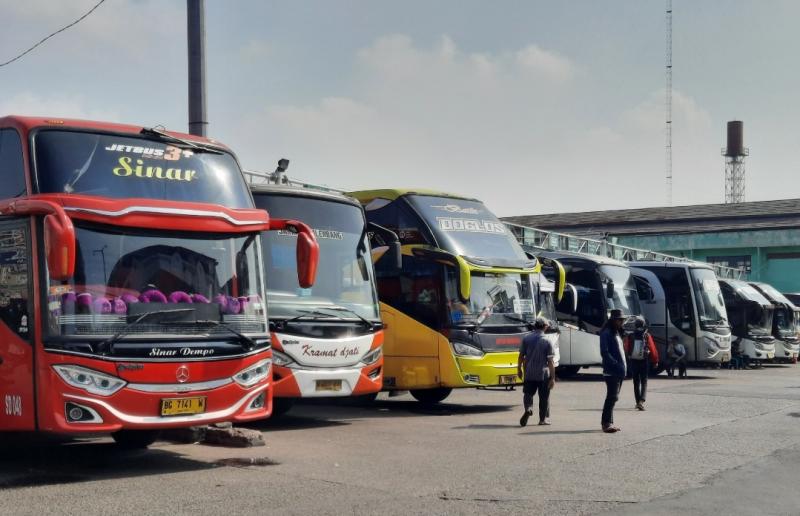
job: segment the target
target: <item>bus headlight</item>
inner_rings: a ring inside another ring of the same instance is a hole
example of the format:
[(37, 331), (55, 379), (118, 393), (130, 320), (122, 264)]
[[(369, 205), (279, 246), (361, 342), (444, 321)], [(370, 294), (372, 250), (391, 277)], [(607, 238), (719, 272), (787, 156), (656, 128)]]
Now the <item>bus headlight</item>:
[(273, 360), (275, 365), (282, 366), (287, 366), (293, 362), (293, 359), (286, 354), (283, 353), (274, 349), (273, 350)]
[(269, 359), (265, 359), (241, 371), (232, 377), (234, 381), (243, 387), (248, 388), (255, 385), (267, 377), (270, 373), (272, 361)]
[(485, 353), (481, 350), (471, 345), (465, 343), (459, 342), (452, 342), (452, 347), (455, 354), (460, 356), (483, 357)]
[(719, 346), (716, 340), (706, 336), (707, 337), (704, 337), (705, 344), (708, 352), (713, 353), (719, 351)]
[(374, 363), (378, 361), (381, 356), (382, 351), (382, 347), (379, 347), (374, 350), (370, 352), (362, 358), (362, 364), (369, 365)]
[(125, 386), (127, 382), (117, 377), (104, 373), (75, 365), (53, 365), (53, 368), (66, 383), (74, 387), (82, 389), (92, 394), (104, 396), (108, 396), (115, 393)]

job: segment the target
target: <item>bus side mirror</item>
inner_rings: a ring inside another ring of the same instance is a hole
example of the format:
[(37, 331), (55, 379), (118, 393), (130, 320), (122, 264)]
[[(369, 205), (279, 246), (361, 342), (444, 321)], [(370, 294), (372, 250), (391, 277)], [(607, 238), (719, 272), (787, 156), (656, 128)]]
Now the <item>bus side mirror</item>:
[(609, 281), (607, 284), (606, 290), (606, 294), (607, 298), (613, 298), (615, 291), (615, 286), (613, 281)]
[(299, 231), (296, 252), (298, 281), (300, 288), (308, 288), (312, 287), (315, 281), (319, 258), (319, 246), (313, 233), (306, 225), (307, 231)]
[(315, 281), (319, 258), (319, 245), (312, 229), (307, 225), (297, 220), (277, 219), (271, 219), (270, 224), (270, 230), (288, 230), (297, 234), (296, 251), (296, 256), (298, 283), (301, 288), (308, 288), (312, 287)]
[(559, 311), (572, 315), (577, 314), (577, 308), (578, 300), (576, 288), (571, 284), (566, 284), (562, 298), (557, 305)]
[(391, 257), (393, 262), (393, 267), (398, 271), (402, 269), (402, 254), (401, 243), (396, 233), (384, 227), (370, 221), (367, 225), (368, 230), (378, 235), (387, 244), (384, 246), (377, 247), (372, 250), (372, 261), (374, 265), (387, 252), (391, 253)]
[(57, 281), (65, 281), (70, 279), (74, 274), (76, 255), (75, 231), (71, 223), (65, 224), (54, 214), (44, 216), (44, 236), (45, 252), (50, 278)]

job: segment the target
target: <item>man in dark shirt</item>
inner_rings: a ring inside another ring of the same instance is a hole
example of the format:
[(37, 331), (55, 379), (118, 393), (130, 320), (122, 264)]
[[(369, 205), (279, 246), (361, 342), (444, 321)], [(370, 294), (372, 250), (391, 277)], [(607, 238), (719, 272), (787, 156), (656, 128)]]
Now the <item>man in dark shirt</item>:
[(547, 419), (550, 390), (554, 387), (555, 378), (554, 353), (553, 344), (544, 336), (549, 324), (542, 318), (537, 318), (534, 323), (534, 332), (524, 338), (520, 348), (518, 364), (518, 375), (523, 381), (523, 395), (524, 412), (520, 420), (520, 425), (525, 426), (532, 413), (533, 397), (538, 390), (539, 396), (539, 425), (550, 425)]

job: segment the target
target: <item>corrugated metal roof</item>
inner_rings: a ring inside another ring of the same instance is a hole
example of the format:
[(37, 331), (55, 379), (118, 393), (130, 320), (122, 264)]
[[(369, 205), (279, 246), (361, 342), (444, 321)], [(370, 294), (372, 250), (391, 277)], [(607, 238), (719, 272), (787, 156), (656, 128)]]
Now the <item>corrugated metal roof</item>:
[(792, 228), (800, 228), (800, 199), (788, 199), (784, 200), (747, 202), (735, 204), (714, 204), (634, 209), (520, 216), (503, 217), (503, 220), (517, 224), (573, 234), (580, 236), (599, 235), (603, 233), (620, 234), (668, 234)]

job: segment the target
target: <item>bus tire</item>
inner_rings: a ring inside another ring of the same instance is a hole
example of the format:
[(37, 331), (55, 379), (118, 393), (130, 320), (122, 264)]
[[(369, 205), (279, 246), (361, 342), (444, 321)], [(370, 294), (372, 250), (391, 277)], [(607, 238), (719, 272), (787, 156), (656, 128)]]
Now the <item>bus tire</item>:
[(378, 391), (373, 393), (366, 394), (364, 395), (360, 395), (355, 398), (356, 403), (360, 405), (369, 405), (373, 404), (376, 400), (378, 396)]
[(576, 366), (559, 366), (556, 370), (556, 375), (560, 378), (570, 378), (576, 376), (579, 372), (581, 368), (580, 366)]
[(125, 449), (145, 449), (155, 442), (160, 437), (160, 431), (156, 430), (121, 430), (110, 434), (118, 446)]
[(410, 394), (419, 402), (425, 404), (435, 404), (440, 402), (447, 398), (453, 390), (450, 388), (432, 388), (430, 389), (414, 389), (410, 390)]
[(294, 405), (296, 401), (296, 398), (282, 398), (274, 397), (272, 404), (272, 410), (271, 417), (274, 418), (282, 416), (286, 414)]

